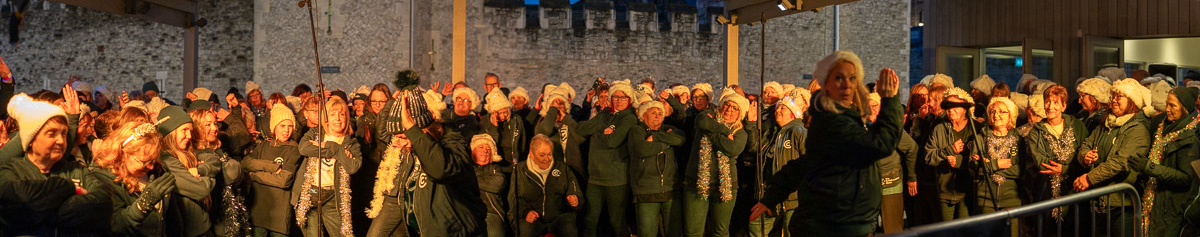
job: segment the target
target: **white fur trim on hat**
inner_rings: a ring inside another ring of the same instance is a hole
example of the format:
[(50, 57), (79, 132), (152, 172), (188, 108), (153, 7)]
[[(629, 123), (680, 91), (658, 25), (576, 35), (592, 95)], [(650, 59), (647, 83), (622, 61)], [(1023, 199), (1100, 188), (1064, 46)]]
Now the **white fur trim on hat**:
[(985, 74), (970, 83), (971, 88), (979, 91), (986, 95), (991, 96), (992, 90), (996, 83), (991, 77)]
[(1008, 98), (1004, 97), (993, 97), (990, 101), (986, 108), (988, 113), (987, 120), (991, 120), (990, 112), (990, 108), (993, 104), (1000, 103), (1005, 106), (1009, 109), (1009, 114), (1010, 128), (1014, 127), (1020, 112), (1018, 108), (1014, 102)]
[(1028, 106), (1028, 95), (1020, 93), (1015, 92), (1011, 92), (1013, 93), (1010, 93), (1009, 98), (1018, 108), (1018, 113), (1020, 113), (1024, 111)]
[(816, 68), (813, 73), (813, 77), (820, 86), (824, 87), (823, 83), (828, 79), (828, 75), (835, 65), (837, 63), (842, 61), (849, 62), (855, 67), (856, 78), (863, 79), (865, 75), (862, 63), (858, 56), (854, 52), (842, 50), (841, 51), (837, 51), (827, 56), (816, 64)]
[(1052, 86), (1056, 85), (1058, 84), (1054, 82), (1049, 80), (1042, 79), (1038, 79), (1031, 83), (1031, 87), (1033, 95), (1034, 94), (1041, 94), (1047, 89)]
[(1148, 89), (1152, 92), (1151, 97), (1151, 104), (1153, 108), (1157, 111), (1165, 111), (1167, 102), (1168, 96), (1173, 88), (1169, 84), (1169, 83), (1163, 80), (1159, 80), (1150, 85)]
[(785, 92), (783, 86), (779, 83), (775, 81), (769, 81), (764, 84), (764, 90), (762, 94), (765, 95), (765, 89), (774, 89), (777, 95), (781, 97)]
[(512, 108), (513, 105), (500, 89), (501, 88), (497, 87), (492, 89), (486, 96), (487, 103), (485, 106), (485, 110), (490, 113), (498, 111), (505, 108)]
[(253, 81), (247, 81), (244, 86), (247, 94), (251, 91), (258, 90), (260, 90), (261, 89), (259, 84)]
[(35, 135), (39, 132), (46, 122), (51, 118), (61, 116), (65, 119), (66, 115), (65, 111), (60, 107), (46, 102), (36, 101), (25, 93), (21, 93), (13, 97), (7, 106), (8, 113), (17, 121), (19, 130), (18, 130), (21, 143), (21, 150), (28, 148)]
[(509, 100), (511, 101), (516, 97), (520, 97), (525, 98), (526, 101), (529, 101), (530, 99), (528, 92), (525, 88), (521, 87), (516, 87), (516, 88), (510, 91), (508, 95)]
[(1112, 92), (1113, 91), (1123, 95), (1129, 99), (1148, 116), (1153, 115), (1156, 111), (1152, 104), (1152, 98), (1150, 90), (1142, 85), (1136, 80), (1128, 77), (1127, 79), (1119, 80), (1113, 82)]
[(453, 90), (452, 96), (452, 100), (460, 95), (464, 95), (471, 101), (470, 110), (474, 111), (478, 108), (480, 103), (479, 98), (476, 92), (472, 89), (468, 87), (462, 87)]
[[(953, 96), (963, 100), (967, 103), (972, 104), (976, 104), (972, 96), (961, 88), (952, 87), (944, 92), (943, 98), (946, 99)], [(975, 112), (975, 107), (971, 106), (968, 110), (966, 116), (969, 118), (974, 116)]]
[(197, 87), (191, 92), (197, 96), (197, 101), (206, 101), (213, 95), (213, 91), (209, 89), (202, 87)]
[(710, 100), (715, 96), (713, 93), (713, 86), (707, 83), (696, 83), (696, 85), (695, 83), (689, 92), (693, 92), (697, 90), (701, 90), (701, 92), (708, 96)]
[[(570, 104), (570, 102), (567, 98), (567, 95), (563, 93), (550, 93), (547, 98), (544, 98), (542, 102), (541, 109), (538, 114), (543, 117), (547, 116), (549, 109), (555, 100), (562, 100), (566, 104)], [(570, 109), (570, 106), (567, 106), (567, 109)], [(568, 113), (570, 111), (564, 111)]]
[(797, 88), (792, 89), (788, 95), (796, 100), (801, 100), (805, 104), (811, 104), (811, 91), (805, 88), (799, 87), (795, 87)]
[(442, 119), (441, 116), (443, 110), (447, 108), (446, 102), (443, 102), (443, 95), (437, 92), (430, 90), (426, 90), (421, 94), (425, 101), (427, 109), (430, 110), (434, 119), (439, 121)]
[[(724, 104), (729, 101), (733, 101), (738, 107), (740, 111), (738, 121), (725, 121), (726, 123), (735, 122), (739, 122), (743, 121), (748, 113), (750, 106), (749, 101), (744, 97), (734, 92), (727, 94), (723, 92), (723, 97), (721, 98), (719, 106)], [(732, 92), (732, 89), (726, 89), (725, 92)]]
[(1126, 78), (1126, 74), (1124, 70), (1120, 68), (1114, 67), (1107, 67), (1102, 69), (1097, 72), (1097, 77), (1101, 77), (1111, 82), (1115, 82), (1115, 81), (1124, 79)]
[(1101, 78), (1091, 78), (1083, 81), (1077, 85), (1076, 90), (1079, 93), (1090, 95), (1095, 98), (1098, 102), (1106, 104), (1110, 102), (1111, 97), (1111, 93), (1110, 91), (1111, 87), (1110, 83)]
[(663, 106), (662, 102), (656, 101), (650, 101), (640, 106), (637, 110), (637, 116), (641, 122), (645, 122), (645, 116), (644, 114), (648, 111), (653, 108), (658, 108), (665, 118), (667, 112)]
[(782, 88), (781, 95), (786, 95), (792, 93), (790, 92), (796, 88), (796, 86), (792, 84), (782, 84)]
[(473, 150), (478, 147), (486, 145), (491, 147), (491, 152), (492, 162), (498, 162), (503, 159), (498, 154), (498, 148), (495, 143), (492, 137), (486, 133), (484, 134), (478, 134), (473, 136), (470, 143), (470, 149)]
[(1037, 116), (1043, 118), (1047, 117), (1043, 98), (1043, 94), (1035, 94), (1028, 96), (1027, 107)]
[[(269, 130), (273, 134), (277, 126), (283, 121), (289, 120), (292, 121), (294, 126), (299, 126), (296, 121), (294, 114), (294, 112), (282, 104), (274, 104), (270, 111)], [(292, 128), (295, 129), (295, 127)]]
[(636, 104), (637, 95), (635, 93), (633, 89), (629, 84), (621, 83), (616, 83), (609, 89), (610, 99), (616, 96), (615, 93), (617, 92), (621, 92), (630, 98), (630, 102), (631, 104), (630, 108), (635, 108), (633, 104)]

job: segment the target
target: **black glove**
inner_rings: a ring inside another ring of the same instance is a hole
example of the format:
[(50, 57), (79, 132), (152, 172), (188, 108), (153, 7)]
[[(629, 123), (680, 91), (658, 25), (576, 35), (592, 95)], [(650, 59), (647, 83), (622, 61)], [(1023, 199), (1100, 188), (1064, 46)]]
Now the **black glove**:
[(129, 208), (131, 216), (136, 220), (142, 220), (151, 211), (153, 211), (154, 206), (163, 200), (167, 194), (175, 189), (175, 177), (170, 173), (165, 173), (164, 175), (152, 181), (142, 190), (142, 194), (134, 203), (134, 208)]

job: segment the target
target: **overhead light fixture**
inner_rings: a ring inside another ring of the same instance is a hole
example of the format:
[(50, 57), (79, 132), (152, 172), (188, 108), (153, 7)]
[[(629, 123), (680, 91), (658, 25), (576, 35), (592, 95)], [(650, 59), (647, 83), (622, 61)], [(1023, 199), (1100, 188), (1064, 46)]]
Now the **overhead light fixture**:
[(920, 22), (916, 25), (919, 27), (923, 27), (924, 25), (924, 23), (922, 22)]
[(781, 11), (793, 10), (797, 9), (799, 4), (795, 2), (793, 2), (797, 0), (780, 0), (777, 6), (778, 6)]
[(717, 15), (716, 21), (721, 24), (728, 24), (731, 22), (729, 18), (727, 18), (723, 15), (719, 15), (718, 17)]

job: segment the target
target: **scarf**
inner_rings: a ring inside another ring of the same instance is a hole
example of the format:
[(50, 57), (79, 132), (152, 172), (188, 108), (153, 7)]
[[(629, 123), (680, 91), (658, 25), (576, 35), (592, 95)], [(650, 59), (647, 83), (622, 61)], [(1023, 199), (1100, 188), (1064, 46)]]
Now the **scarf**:
[(389, 146), (385, 151), (383, 158), (376, 176), (376, 182), (374, 188), (374, 196), (370, 203), (370, 207), (367, 211), (367, 216), (373, 219), (378, 216), (383, 207), (385, 197), (385, 193), (389, 192), (395, 188), (396, 184), (394, 183), (396, 175), (398, 175), (400, 166), (404, 161), (410, 160), (411, 154), (411, 150), (406, 149), (394, 148)]
[[(700, 142), (697, 186), (697, 192), (702, 199), (707, 201), (709, 195), (712, 182), (711, 177), (713, 156), (714, 150), (709, 136), (702, 136)], [(732, 160), (728, 155), (720, 151), (716, 151), (719, 180), (719, 191), (721, 202), (730, 202), (733, 198), (733, 189), (731, 172)], [(725, 125), (731, 129), (731, 134), (741, 129), (740, 123), (736, 122), (731, 125), (727, 124)], [(718, 115), (717, 119), (718, 123), (725, 124), (722, 117)]]
[[(302, 187), (296, 190), (301, 192), (296, 209), (296, 216), (298, 225), (303, 228), (306, 224), (307, 220), (307, 214), (311, 207), (312, 195), (316, 193), (316, 189), (320, 188), (315, 176), (319, 172), (318, 168), (323, 158), (317, 157), (310, 157), (305, 164), (306, 171), (304, 177), (305, 181)], [(342, 223), (339, 229), (340, 233), (346, 236), (353, 236), (350, 213), (351, 211), (350, 202), (349, 176), (343, 166), (337, 166), (337, 173), (339, 181), (338, 190), (338, 210)]]
[[(1160, 123), (1154, 137), (1154, 141), (1149, 154), (1149, 162), (1155, 165), (1161, 164), (1165, 147), (1170, 143), (1178, 139), (1180, 134), (1193, 131), (1197, 124), (1199, 117), (1193, 117), (1183, 128), (1175, 131), (1164, 134), (1164, 130), (1168, 130), (1166, 122)], [(1143, 236), (1148, 236), (1149, 232), (1150, 214), (1153, 207), (1156, 194), (1157, 178), (1151, 176), (1146, 183), (1144, 192), (1142, 198), (1142, 219), (1141, 230)]]
[[(1043, 138), (1047, 141), (1054, 156), (1052, 160), (1062, 165), (1066, 166), (1067, 162), (1071, 160), (1076, 151), (1074, 150), (1075, 139), (1073, 127), (1064, 125), (1064, 131), (1057, 137), (1048, 132), (1043, 134)], [(1061, 187), (1066, 177), (1063, 173), (1051, 175), (1051, 185), (1050, 190), (1052, 200), (1061, 197)], [(1052, 209), (1051, 215), (1058, 222), (1062, 222), (1065, 206)]]
[(528, 162), (526, 162), (529, 169), (531, 171), (538, 177), (542, 184), (545, 184), (546, 179), (550, 173), (553, 167), (553, 160), (552, 158), (550, 166), (545, 169), (542, 169), (535, 164), (532, 160)]

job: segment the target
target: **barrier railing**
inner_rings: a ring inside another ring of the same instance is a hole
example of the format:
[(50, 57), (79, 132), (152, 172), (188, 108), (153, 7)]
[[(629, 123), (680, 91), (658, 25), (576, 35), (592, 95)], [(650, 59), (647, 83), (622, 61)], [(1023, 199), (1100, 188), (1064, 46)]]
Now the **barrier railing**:
[[(1140, 196), (1135, 188), (1131, 185), (1123, 183), (1111, 185), (1053, 199), (1024, 205), (1020, 207), (954, 220), (914, 227), (905, 231), (882, 236), (898, 236), (959, 235), (970, 233), (985, 234), (974, 231), (982, 226), (998, 223), (1007, 223), (1010, 219), (1018, 218), (1024, 221), (1038, 221), (1034, 223), (1024, 223), (1024, 227), (1029, 228), (1020, 232), (1019, 236), (1100, 236), (1096, 233), (1119, 233), (1111, 236), (1136, 236), (1141, 234), (1140, 227), (1142, 219)], [(1127, 206), (1118, 210), (1107, 208), (1103, 210), (1096, 208), (1093, 202), (1103, 197), (1119, 193), (1123, 196), (1122, 200), (1129, 200), (1133, 202), (1131, 207)], [(1067, 205), (1072, 211), (1062, 213), (1066, 220), (1054, 222), (1053, 226), (1045, 226), (1046, 220), (1053, 209)], [(1113, 215), (1123, 219), (1129, 215), (1133, 215), (1133, 225), (1129, 226), (1113, 222)], [(1131, 213), (1127, 213), (1126, 209), (1132, 209)], [(1081, 227), (1081, 221), (1087, 225)], [(1096, 217), (1106, 215), (1100, 219)], [(1072, 226), (1063, 226), (1074, 223)], [(1119, 232), (1113, 232), (1114, 228)]]

